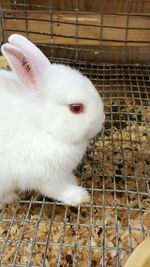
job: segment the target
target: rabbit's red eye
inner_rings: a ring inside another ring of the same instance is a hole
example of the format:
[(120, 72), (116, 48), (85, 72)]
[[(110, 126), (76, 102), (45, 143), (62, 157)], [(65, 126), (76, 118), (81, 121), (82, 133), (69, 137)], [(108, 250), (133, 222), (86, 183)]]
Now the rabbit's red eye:
[(73, 103), (75, 104), (70, 104), (69, 107), (71, 111), (72, 112), (78, 114), (83, 112), (84, 111), (84, 107), (82, 103)]

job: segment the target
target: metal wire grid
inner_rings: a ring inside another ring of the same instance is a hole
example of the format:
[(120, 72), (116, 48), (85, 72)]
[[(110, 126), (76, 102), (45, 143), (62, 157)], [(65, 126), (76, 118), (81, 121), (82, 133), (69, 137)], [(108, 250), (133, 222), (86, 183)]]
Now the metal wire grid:
[[(79, 173), (81, 178), (81, 184), (88, 189), (91, 194), (91, 204), (83, 206), (87, 209), (87, 215), (85, 221), (81, 223), (82, 207), (78, 207), (78, 209), (73, 209), (56, 202), (50, 202), (44, 198), (39, 201), (35, 200), (34, 196), (28, 200), (19, 199), (16, 203), (11, 217), (6, 219), (5, 214), (8, 206), (6, 205), (2, 208), (0, 216), (1, 222), (8, 222), (8, 226), (3, 240), (0, 240), (0, 262), (1, 266), (24, 266), (18, 263), (18, 255), (22, 243), (30, 244), (30, 251), (26, 266), (46, 266), (46, 261), (49, 251), (49, 247), (55, 247), (58, 254), (56, 262), (54, 266), (63, 266), (63, 250), (65, 247), (72, 248), (72, 252), (70, 260), (69, 266), (77, 266), (78, 260), (78, 252), (80, 248), (83, 254), (87, 253), (87, 257), (86, 266), (94, 266), (92, 255), (93, 249), (98, 249), (100, 254), (98, 266), (107, 266), (106, 259), (108, 252), (112, 251), (116, 253), (115, 262), (112, 266), (122, 266), (122, 261), (121, 254), (126, 253), (131, 254), (133, 247), (132, 233), (136, 228), (141, 234), (143, 239), (150, 233), (150, 229), (145, 228), (143, 222), (143, 212), (149, 213), (150, 211), (144, 207), (142, 201), (144, 197), (149, 198), (149, 162), (145, 162), (145, 156), (148, 152), (143, 147), (143, 142), (139, 133), (137, 141), (140, 145), (141, 161), (143, 173), (139, 175), (136, 173), (135, 150), (132, 138), (133, 131), (131, 127), (133, 119), (131, 120), (132, 116), (139, 127), (142, 123), (147, 129), (146, 133), (148, 145), (150, 144), (148, 132), (149, 120), (140, 122), (140, 115), (136, 108), (137, 106), (144, 109), (149, 107), (150, 85), (149, 81), (150, 77), (150, 66), (110, 65), (86, 64), (88, 54), (91, 53), (93, 61), (105, 61), (105, 55), (108, 54), (108, 59), (112, 52), (117, 55), (120, 52), (122, 64), (128, 62), (131, 55), (128, 48), (129, 43), (128, 39), (129, 25), (129, 18), (133, 16), (132, 12), (135, 1), (123, 1), (127, 3), (121, 12), (117, 11), (117, 6), (114, 7), (113, 15), (121, 14), (126, 16), (126, 26), (120, 29), (125, 29), (125, 39), (117, 42), (123, 42), (123, 47), (116, 51), (103, 45), (105, 41), (103, 30), (108, 27), (104, 23), (104, 14), (108, 1), (104, 1), (100, 2), (99, 10), (95, 10), (101, 15), (100, 25), (96, 25), (99, 29), (99, 46), (98, 48), (84, 47), (79, 46), (80, 37), (79, 32), (81, 25), (78, 19), (79, 11), (81, 11), (80, 1), (76, 0), (72, 2), (72, 6), (67, 7), (67, 11), (73, 11), (76, 15), (76, 22), (75, 20), (76, 31), (75, 36), (64, 36), (63, 33), (58, 35), (64, 38), (76, 38), (76, 44), (72, 46), (56, 45), (53, 41), (54, 34), (52, 25), (53, 19), (53, 12), (56, 8), (55, 1), (44, 1), (41, 6), (36, 0), (32, 5), (27, 1), (11, 1), (6, 3), (1, 0), (1, 4), (5, 5), (11, 9), (24, 9), (25, 25), (25, 30), (21, 30), (28, 36), (32, 33), (46, 35), (48, 34), (50, 45), (41, 45), (41, 48), (45, 51), (52, 61), (66, 63), (78, 68), (92, 79), (103, 97), (105, 103), (107, 119), (102, 136), (104, 149), (107, 138), (112, 141), (111, 155), (113, 155), (105, 167), (105, 159), (107, 152), (103, 149), (99, 152), (103, 155), (102, 160), (99, 164), (101, 168), (98, 174), (101, 184), (100, 188), (95, 187), (95, 182), (96, 176), (94, 167), (95, 163), (96, 139), (93, 143), (90, 152), (92, 156), (90, 160), (93, 167), (90, 174), (90, 182), (87, 187), (84, 177), (84, 166), (88, 158), (88, 152), (83, 165), (81, 165)], [(34, 9), (43, 10), (49, 10), (49, 33), (29, 30), (29, 19), (27, 11), (29, 6)], [(127, 214), (128, 244), (126, 247), (120, 247), (120, 242), (119, 213), (122, 209)], [(116, 165), (115, 154), (117, 150), (116, 141), (111, 134), (107, 137), (107, 132), (111, 132), (117, 126), (121, 132), (120, 147), (120, 154), (122, 161), (122, 173), (116, 173), (115, 167)], [(23, 235), (28, 224), (32, 222), (31, 217), (31, 213), (33, 205), (38, 205), (39, 209), (38, 218), (34, 221), (36, 225), (34, 233), (31, 240), (25, 240)], [(131, 160), (132, 170), (131, 175), (126, 175), (124, 163), (125, 148), (123, 146), (124, 142), (130, 142), (132, 155)], [(8, 243), (13, 243), (15, 247), (12, 257), (11, 263), (3, 263), (3, 257)], [(76, 227), (76, 233), (72, 243), (65, 243), (65, 229), (70, 225)], [(34, 265), (32, 261), (35, 245), (39, 245), (41, 250), (43, 249), (43, 257), (39, 265)], [(38, 230), (41, 223), (47, 223), (48, 227), (47, 235), (44, 241), (37, 241)], [(14, 221), (15, 222), (21, 223), (21, 230), (16, 241), (9, 238)], [(52, 229), (55, 224), (62, 226), (59, 242), (51, 242)], [(115, 232), (115, 246), (109, 246), (106, 242), (106, 230), (109, 228)], [(93, 245), (92, 242), (93, 229), (98, 227), (101, 234), (99, 238), (103, 240), (99, 246)], [(88, 227), (88, 244), (79, 244), (80, 235), (80, 228)], [(114, 224), (110, 226), (106, 225), (106, 214), (108, 209), (115, 210)], [(10, 31), (15, 31), (11, 27), (6, 29), (2, 11), (1, 19), (3, 35), (2, 42)], [(126, 116), (122, 116), (122, 107), (126, 106), (126, 99), (131, 99), (133, 108), (127, 112)], [(139, 216), (140, 227), (132, 226), (131, 217), (132, 212), (137, 212)], [(99, 213), (103, 215), (102, 223), (98, 225), (93, 221), (95, 208), (97, 208)], [(112, 167), (112, 176), (113, 186), (108, 187), (107, 180), (111, 174), (106, 175), (105, 170), (110, 164)], [(47, 205), (52, 207), (50, 216), (48, 221), (44, 221), (43, 216), (44, 210)], [(19, 219), (16, 214), (23, 204), (28, 206), (23, 218)], [(128, 124), (129, 130), (129, 139), (126, 140), (122, 135), (124, 124)], [(135, 193), (138, 204), (136, 207), (130, 207), (130, 196)], [(126, 199), (126, 204), (120, 206), (118, 202), (118, 194), (123, 194)], [(61, 218), (60, 222), (55, 220), (55, 215), (58, 207), (62, 207)], [(67, 221), (71, 211), (76, 214), (76, 220), (72, 222)], [(114, 198), (112, 205), (107, 205), (107, 198), (109, 194), (113, 194)], [(101, 193), (101, 200), (99, 204), (95, 204), (95, 193)], [(143, 49), (141, 55), (146, 55), (148, 63), (150, 56), (150, 50)], [(129, 179), (135, 182), (134, 190), (130, 190), (128, 184)], [(132, 57), (136, 63), (138, 54), (138, 50), (132, 52)], [(124, 189), (118, 189), (118, 180), (121, 180), (124, 185)], [(136, 16), (149, 16), (141, 10), (141, 13), (136, 14)], [(145, 190), (141, 191), (140, 184), (141, 180), (145, 186)], [(115, 38), (106, 42), (116, 42)], [(143, 27), (143, 30), (149, 31), (150, 29)], [(87, 37), (86, 40), (91, 40), (91, 37)], [(54, 21), (60, 23), (65, 23), (61, 21)], [(9, 19), (14, 18), (9, 15)], [(79, 63), (79, 58), (83, 61)], [(140, 42), (145, 43), (142, 39)], [(143, 4), (148, 1), (143, 1)]]
[[(150, 189), (149, 191), (150, 181), (149, 173), (150, 163), (144, 159), (149, 153), (150, 150), (146, 150), (142, 147), (146, 145), (150, 147), (149, 133), (148, 129), (150, 121), (150, 114), (147, 114), (147, 119), (141, 121), (141, 117), (137, 108), (149, 110), (150, 104), (150, 66), (112, 65), (99, 65), (93, 64), (91, 65), (76, 63), (76, 67), (91, 78), (100, 92), (104, 100), (106, 111), (106, 120), (105, 127), (101, 135), (103, 145), (99, 153), (102, 153), (102, 161), (98, 162), (99, 170), (95, 173), (95, 161), (96, 139), (91, 145), (83, 162), (78, 170), (81, 180), (81, 184), (88, 189), (91, 195), (91, 204), (80, 206), (77, 209), (62, 205), (62, 204), (42, 198), (41, 200), (35, 200), (33, 195), (31, 199), (25, 200), (20, 197), (16, 202), (9, 219), (5, 216), (8, 206), (4, 205), (0, 212), (0, 222), (7, 222), (8, 226), (4, 234), (4, 238), (0, 241), (0, 266), (47, 266), (46, 263), (50, 247), (55, 248), (57, 252), (57, 259), (55, 263), (49, 266), (65, 266), (63, 262), (64, 248), (71, 249), (71, 255), (69, 254), (69, 262), (67, 266), (81, 266), (79, 261), (78, 254), (79, 250), (83, 254), (87, 253), (87, 260), (84, 266), (122, 266), (122, 259), (121, 255), (125, 253), (129, 254), (133, 251), (132, 234), (134, 230), (139, 231), (143, 239), (150, 234), (150, 229), (145, 228), (143, 222), (143, 212), (150, 213), (150, 209), (143, 206), (143, 199), (146, 198), (150, 200)], [(119, 149), (116, 145), (116, 140), (111, 133), (116, 125), (122, 134), (124, 125), (128, 123), (129, 139), (121, 136)], [(133, 132), (131, 125), (133, 121), (133, 116), (138, 127), (142, 125), (147, 129), (144, 133), (147, 138), (144, 142), (140, 136), (140, 132), (138, 132), (138, 139), (133, 141), (131, 136)], [(26, 264), (19, 264), (18, 259), (19, 249), (23, 243), (30, 246), (30, 251)], [(126, 175), (125, 166), (125, 150), (124, 143), (130, 142), (130, 146), (131, 160), (129, 164), (132, 168), (131, 174)], [(34, 265), (32, 261), (34, 253), (34, 246), (39, 245), (39, 250), (43, 249), (43, 256), (39, 265)], [(15, 248), (11, 257), (11, 262), (3, 263), (3, 255), (9, 243), (13, 243)], [(135, 159), (136, 148), (133, 144), (133, 142), (140, 146), (141, 162), (142, 173), (138, 175), (136, 172), (137, 163)], [(38, 229), (41, 223), (46, 223), (48, 227), (47, 235), (44, 241), (37, 240)], [(65, 231), (68, 226), (76, 227), (76, 233), (69, 244), (65, 242)], [(15, 222), (21, 223), (21, 229), (17, 239), (9, 239), (12, 227)], [(105, 235), (108, 228), (115, 232), (115, 245), (112, 247), (107, 244)], [(24, 233), (27, 225), (34, 222), (35, 224), (32, 237), (29, 241), (24, 238)], [(55, 242), (52, 241), (52, 228), (56, 224), (61, 227), (61, 231), (59, 241)], [(125, 229), (119, 229), (119, 212), (125, 211), (127, 218), (127, 225)], [(128, 245), (125, 247), (120, 247), (120, 231), (128, 231)], [(88, 161), (90, 152), (90, 160), (92, 168), (90, 172), (90, 177), (88, 185), (84, 176), (86, 162)], [(99, 229), (101, 242), (100, 245), (93, 245), (92, 242), (93, 229)], [(119, 150), (121, 158), (122, 166), (122, 173), (117, 173), (115, 168), (116, 164), (115, 154)], [(87, 244), (80, 244), (80, 228), (88, 228)], [(106, 220), (106, 214), (109, 209), (114, 210), (114, 225), (107, 225)], [(116, 255), (114, 265), (106, 265), (106, 257), (109, 252), (114, 252)], [(107, 162), (105, 157), (107, 153), (105, 144), (108, 140), (112, 141), (111, 152), (112, 157)], [(94, 213), (96, 208), (102, 216), (102, 222), (98, 226), (94, 221)], [(132, 224), (131, 219), (131, 214), (135, 212), (139, 214), (139, 222), (138, 226)], [(105, 173), (106, 168), (108, 168), (112, 165), (112, 186), (107, 184), (107, 180), (110, 174)], [(37, 218), (32, 220), (31, 216), (32, 212), (32, 206), (37, 205), (39, 209)], [(95, 263), (92, 257), (92, 250), (98, 250), (100, 254), (99, 262)], [(51, 207), (51, 214), (49, 214), (49, 220), (45, 221), (43, 216), (45, 207)], [(23, 218), (19, 218), (17, 214), (22, 205), (26, 205), (26, 211)], [(127, 104), (130, 99), (131, 111), (123, 115), (122, 110)], [(130, 207), (130, 198), (134, 193), (137, 203), (136, 207)], [(120, 205), (118, 201), (119, 194), (123, 194), (126, 200), (124, 204)], [(56, 216), (57, 207), (62, 207), (61, 215), (61, 219), (57, 221)], [(85, 221), (81, 223), (82, 209), (86, 208)], [(113, 204), (106, 204), (110, 194), (113, 194)], [(98, 175), (101, 186), (95, 188), (95, 180)], [(128, 185), (129, 180), (134, 181), (135, 187), (131, 190)], [(75, 220), (69, 221), (70, 212), (75, 213)], [(100, 202), (96, 204), (95, 199), (95, 194), (100, 194)], [(124, 184), (124, 189), (119, 189), (118, 185), (118, 181)], [(141, 188), (141, 181), (144, 186), (144, 192)]]
[[(150, 52), (149, 46), (150, 42), (149, 38), (144, 39), (140, 32), (138, 36), (138, 41), (131, 37), (131, 30), (135, 32), (141, 29), (146, 34), (150, 31), (150, 27), (143, 24), (133, 25), (130, 24), (130, 20), (141, 18), (147, 19), (149, 16), (150, 5), (148, 5), (149, 0), (144, 0), (141, 5), (140, 0), (132, 0), (120, 1), (120, 5), (116, 0), (111, 6), (111, 10), (108, 10), (108, 5), (110, 5), (110, 1), (95, 1), (90, 5), (90, 9), (87, 8), (85, 2), (77, 0), (69, 1), (62, 1), (62, 5), (55, 0), (47, 0), (42, 2), (36, 1), (19, 0), (15, 1), (12, 0), (8, 1), (1, 0), (2, 11), (1, 15), (1, 19), (3, 34), (2, 42), (7, 40), (10, 33), (16, 32), (20, 32), (28, 37), (34, 36), (47, 37), (49, 42), (45, 43), (41, 43), (41, 47), (51, 59), (61, 57), (76, 61), (81, 60), (86, 61), (89, 59), (94, 62), (111, 63), (110, 58), (113, 58), (113, 63), (120, 63), (124, 64), (132, 62), (138, 63), (139, 62), (149, 64)], [(79, 13), (85, 11), (95, 12), (100, 15), (100, 21), (93, 25), (93, 24), (89, 22), (79, 21)], [(4, 11), (8, 10), (20, 10), (25, 13), (21, 15), (15, 16), (15, 19), (18, 20), (18, 25), (25, 20), (25, 27), (23, 26), (16, 29), (9, 23), (8, 27), (6, 21), (12, 21), (14, 18), (14, 14), (4, 15)], [(64, 20), (59, 17), (58, 19), (53, 17), (55, 11), (66, 12), (72, 12), (75, 16), (75, 22)], [(120, 20), (121, 17), (125, 17), (125, 21), (123, 25), (107, 25), (105, 19), (105, 15), (116, 16), (116, 20)], [(28, 10), (41, 11), (49, 11), (49, 17), (45, 18), (35, 18), (28, 14)], [(75, 27), (75, 31), (72, 30), (68, 33), (54, 31), (54, 23), (68, 27)], [(43, 23), (47, 22), (49, 25), (49, 29), (33, 29), (29, 24), (34, 21)], [(99, 36), (94, 37), (90, 32), (90, 28), (99, 30)], [(105, 30), (115, 31), (113, 37), (106, 37)], [(65, 44), (59, 44), (53, 39), (59, 37), (65, 40)], [(97, 42), (97, 45), (88, 46), (88, 42), (93, 41)], [(81, 29), (84, 27), (86, 33), (87, 30), (87, 35), (83, 37)], [(79, 46), (80, 41), (84, 40), (86, 40), (87, 45), (83, 45)], [(118, 39), (119, 31), (122, 31), (123, 35)], [(68, 40), (74, 40), (74, 44), (70, 45)], [(143, 48), (139, 49), (141, 45)], [(147, 4), (147, 10), (145, 7)]]

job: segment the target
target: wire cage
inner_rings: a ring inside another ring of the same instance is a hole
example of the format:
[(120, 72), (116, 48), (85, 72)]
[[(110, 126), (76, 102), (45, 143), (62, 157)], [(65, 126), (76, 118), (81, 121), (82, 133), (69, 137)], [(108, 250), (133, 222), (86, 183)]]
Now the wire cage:
[[(150, 64), (150, 0), (96, 0), (90, 1), (80, 0), (37, 0), (33, 1), (25, 0), (0, 0), (1, 6), (0, 20), (1, 24), (0, 35), (1, 44), (5, 42), (11, 33), (17, 32), (24, 35), (37, 44), (52, 62), (58, 62), (70, 65), (78, 69), (92, 80), (103, 99), (105, 106), (106, 121), (103, 130), (95, 139), (91, 141), (82, 162), (75, 172), (79, 179), (81, 185), (87, 189), (92, 197), (90, 203), (75, 207), (66, 206), (61, 203), (41, 196), (37, 193), (21, 194), (16, 201), (8, 205), (0, 205), (0, 266), (22, 266), (65, 267), (69, 266), (78, 267), (99, 267), (119, 267), (124, 266), (127, 259), (136, 246), (144, 239), (150, 235)], [(7, 66), (1, 58), (1, 67)]]

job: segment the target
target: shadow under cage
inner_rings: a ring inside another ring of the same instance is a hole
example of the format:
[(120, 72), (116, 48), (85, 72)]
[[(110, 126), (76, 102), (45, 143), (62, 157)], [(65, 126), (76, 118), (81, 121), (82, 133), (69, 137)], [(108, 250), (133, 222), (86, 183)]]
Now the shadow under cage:
[[(91, 198), (90, 203), (75, 207), (66, 206), (58, 202), (45, 198), (37, 193), (25, 194), (20, 195), (17, 200), (10, 204), (4, 205), (0, 204), (0, 266), (28, 266), (63, 267), (72, 266), (77, 267), (86, 266), (119, 267), (123, 266), (131, 253), (141, 241), (150, 235), (150, 87), (150, 1), (146, 0), (96, 0), (90, 1), (80, 0), (48, 0), (27, 1), (23, 0), (1, 0), (0, 20), (1, 24), (0, 35), (1, 44), (5, 42), (11, 33), (19, 33), (27, 37), (39, 46), (39, 47), (51, 61), (67, 64), (76, 68), (91, 79), (104, 101), (106, 118), (103, 130), (95, 139), (90, 142), (85, 156), (79, 167), (75, 170), (81, 185), (89, 191)], [(0, 56), (0, 67), (7, 67), (8, 63)]]

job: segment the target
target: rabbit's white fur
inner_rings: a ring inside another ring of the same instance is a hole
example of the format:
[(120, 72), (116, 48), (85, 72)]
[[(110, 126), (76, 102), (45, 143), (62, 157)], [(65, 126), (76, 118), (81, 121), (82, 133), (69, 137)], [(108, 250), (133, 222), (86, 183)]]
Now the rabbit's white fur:
[[(71, 205), (76, 205), (89, 200), (89, 195), (85, 189), (77, 185), (76, 177), (73, 174), (73, 170), (79, 163), (85, 151), (88, 140), (96, 135), (102, 127), (104, 119), (103, 104), (99, 95), (90, 80), (77, 71), (67, 66), (56, 64), (50, 64), (41, 52), (36, 52), (36, 58), (30, 58), (26, 49), (23, 45), (31, 46), (31, 55), (36, 50), (35, 46), (22, 36), (18, 35), (12, 35), (10, 39), (10, 45), (5, 43), (2, 47), (2, 51), (9, 61), (13, 71), (0, 70), (0, 75), (0, 178), (0, 200), (4, 202), (11, 202), (15, 195), (14, 192), (17, 188), (22, 191), (27, 190), (34, 190), (38, 191), (44, 195), (58, 200)], [(68, 105), (72, 103), (84, 103), (85, 111), (80, 114), (75, 114), (71, 112)], [(21, 60), (21, 54), (26, 59), (33, 73), (26, 69)], [(30, 75), (28, 84), (25, 83), (28, 78), (23, 75)], [(39, 56), (39, 61), (34, 66), (34, 60), (36, 61)], [(45, 69), (41, 69), (41, 65), (45, 63)], [(18, 67), (20, 61), (20, 70)]]

